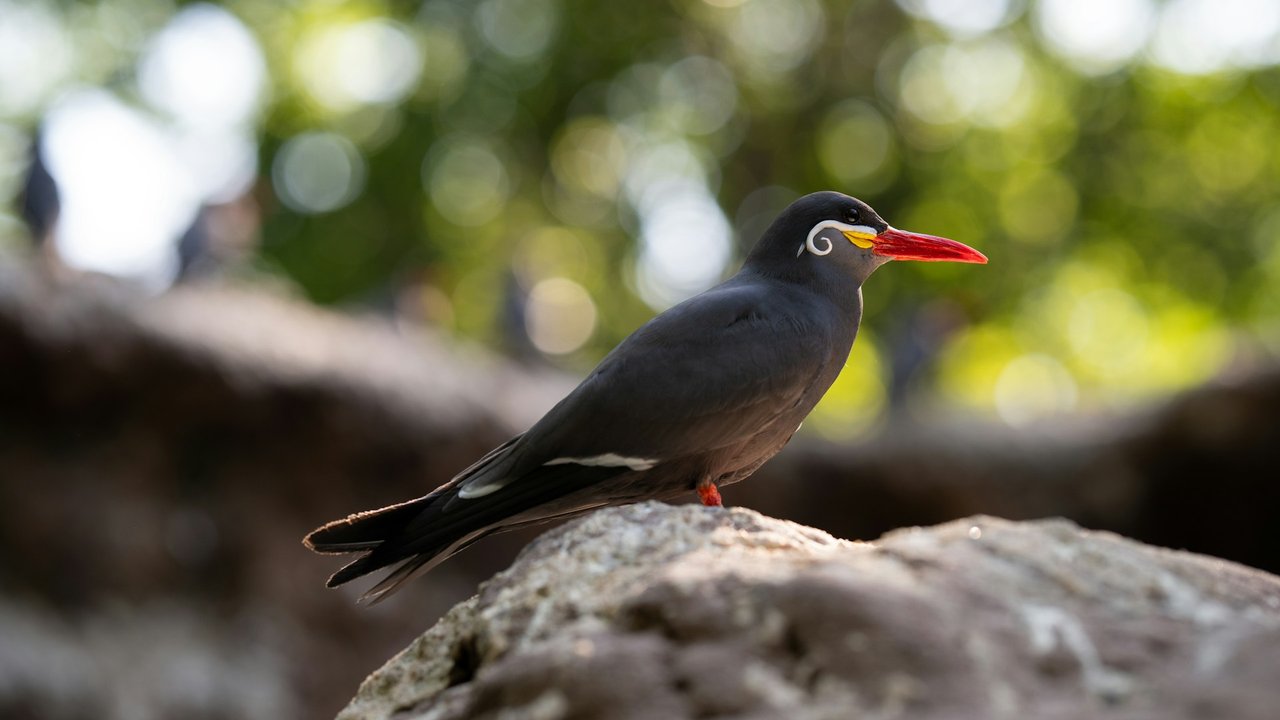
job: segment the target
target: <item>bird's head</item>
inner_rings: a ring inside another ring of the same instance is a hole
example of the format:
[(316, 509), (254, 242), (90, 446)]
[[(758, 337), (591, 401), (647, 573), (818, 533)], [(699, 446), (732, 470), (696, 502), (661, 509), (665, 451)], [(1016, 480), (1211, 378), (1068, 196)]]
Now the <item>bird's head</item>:
[(820, 263), (825, 272), (836, 270), (861, 284), (876, 268), (892, 259), (984, 263), (988, 260), (983, 254), (964, 244), (944, 238), (899, 230), (889, 225), (867, 203), (837, 192), (825, 191), (806, 195), (789, 205), (768, 228), (747, 261), (786, 275), (810, 274), (813, 263)]

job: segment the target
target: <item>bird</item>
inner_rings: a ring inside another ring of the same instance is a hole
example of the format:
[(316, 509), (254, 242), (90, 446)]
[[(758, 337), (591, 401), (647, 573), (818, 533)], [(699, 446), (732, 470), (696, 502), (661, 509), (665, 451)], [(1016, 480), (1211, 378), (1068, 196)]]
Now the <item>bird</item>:
[(38, 248), (49, 247), (61, 210), (61, 203), (58, 185), (49, 168), (48, 153), (45, 147), (45, 131), (41, 126), (32, 140), (29, 152), (29, 163), (19, 196), (19, 208), (21, 217), (28, 227), (32, 242)]
[(331, 588), (387, 567), (391, 570), (359, 599), (377, 603), (419, 575), (487, 535), (583, 513), (601, 507), (647, 500), (673, 500), (694, 492), (705, 506), (723, 506), (718, 487), (741, 481), (782, 450), (845, 366), (862, 318), (862, 285), (874, 270), (891, 260), (987, 263), (985, 255), (955, 240), (895, 229), (864, 202), (836, 191), (807, 194), (792, 203), (770, 224), (732, 278), (653, 317), (615, 347), (582, 382), (529, 429), (503, 443), (426, 496), (330, 522), (306, 535), (304, 545), (318, 553), (361, 555), (328, 578)]

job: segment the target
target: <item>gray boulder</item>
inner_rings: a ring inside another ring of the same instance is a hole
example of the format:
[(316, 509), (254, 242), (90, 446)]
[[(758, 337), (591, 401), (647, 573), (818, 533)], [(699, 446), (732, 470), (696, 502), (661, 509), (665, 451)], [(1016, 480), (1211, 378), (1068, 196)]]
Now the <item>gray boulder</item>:
[(597, 512), (548, 533), (529, 546), (515, 562), (366, 680), (339, 719), (498, 719), (859, 718), (1189, 718), (1273, 719), (1280, 716), (1280, 578), (1217, 559), (1155, 548), (1059, 520), (1019, 523), (978, 516), (931, 528), (898, 530), (870, 543), (851, 542), (740, 508), (725, 510), (646, 503)]

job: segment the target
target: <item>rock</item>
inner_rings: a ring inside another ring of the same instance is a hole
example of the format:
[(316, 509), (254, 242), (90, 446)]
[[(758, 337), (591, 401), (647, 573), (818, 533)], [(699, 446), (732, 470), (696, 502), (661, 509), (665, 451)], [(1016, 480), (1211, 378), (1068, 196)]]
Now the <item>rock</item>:
[(406, 719), (733, 718), (1274, 718), (1280, 703), (1280, 578), (1221, 560), (1151, 547), (1058, 520), (1019, 523), (979, 516), (931, 528), (898, 530), (870, 543), (850, 542), (744, 509), (720, 510), (649, 502), (595, 513), (539, 537), (516, 561), (365, 681), (339, 720)]

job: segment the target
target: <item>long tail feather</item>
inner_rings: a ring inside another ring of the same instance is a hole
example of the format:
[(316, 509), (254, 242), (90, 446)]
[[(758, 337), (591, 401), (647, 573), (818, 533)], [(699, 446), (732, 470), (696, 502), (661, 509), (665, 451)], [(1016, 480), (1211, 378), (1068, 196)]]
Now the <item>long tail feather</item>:
[[(500, 460), (512, 449), (523, 435), (517, 435), (491, 451), (461, 472), (448, 483), (424, 497), (374, 510), (361, 512), (330, 522), (308, 534), (303, 540), (305, 546), (319, 553), (336, 554), (372, 551), (403, 534), (438, 498), (447, 502), (453, 495), (453, 490), (464, 481), (482, 472), (502, 471)], [(333, 587), (384, 566), (389, 562), (376, 562), (382, 558), (370, 559), (367, 555), (343, 568), (329, 579), (328, 586)]]
[[(470, 500), (457, 499), (457, 482), (450, 483), (425, 497), (331, 522), (308, 535), (304, 542), (316, 551), (333, 553), (356, 552), (366, 553), (333, 574), (326, 584), (332, 588), (386, 567), (397, 566), (361, 599), (375, 603), (394, 592), (408, 580), (427, 571), (465, 547), (488, 534), (578, 513), (608, 502), (595, 502), (577, 506), (556, 505), (556, 501), (582, 488), (628, 471), (626, 467), (563, 465), (542, 466), (493, 494)], [(545, 513), (537, 511), (545, 506)]]
[(416, 515), (422, 512), (431, 495), (375, 510), (357, 513), (342, 519), (330, 522), (308, 534), (303, 541), (308, 548), (320, 553), (338, 554), (363, 551), (373, 549), (408, 525)]
[[(589, 504), (559, 513), (514, 523), (500, 527), (491, 527), (467, 537), (447, 548), (434, 553), (424, 553), (416, 555), (403, 562), (360, 597), (359, 601), (371, 605), (377, 604), (398, 590), (407, 582), (429, 571), (441, 563), (489, 534), (508, 531), (574, 516), (608, 504), (607, 501)], [(357, 564), (352, 562), (347, 568)]]

